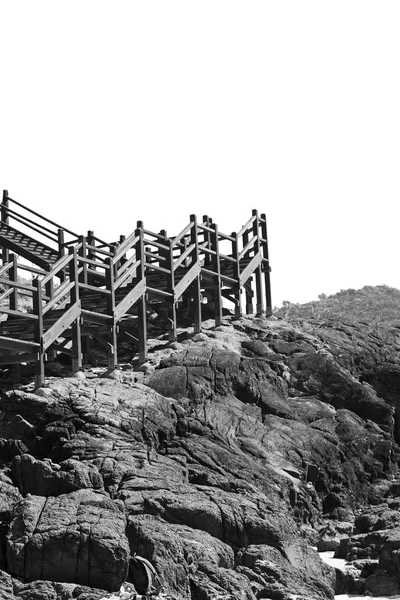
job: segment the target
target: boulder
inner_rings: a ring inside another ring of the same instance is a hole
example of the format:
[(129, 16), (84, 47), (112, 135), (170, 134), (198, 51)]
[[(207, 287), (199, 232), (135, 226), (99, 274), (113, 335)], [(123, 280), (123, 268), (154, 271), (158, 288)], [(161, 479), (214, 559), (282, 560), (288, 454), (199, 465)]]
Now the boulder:
[(14, 517), (9, 530), (6, 554), (8, 569), (13, 576), (20, 577), (26, 581), (33, 581), (39, 579), (48, 579), (55, 581), (76, 583), (108, 590), (117, 590), (126, 577), (129, 561), (129, 547), (125, 532), (126, 523), (123, 507), (103, 494), (90, 490), (81, 490), (56, 497), (28, 496), (17, 504)]

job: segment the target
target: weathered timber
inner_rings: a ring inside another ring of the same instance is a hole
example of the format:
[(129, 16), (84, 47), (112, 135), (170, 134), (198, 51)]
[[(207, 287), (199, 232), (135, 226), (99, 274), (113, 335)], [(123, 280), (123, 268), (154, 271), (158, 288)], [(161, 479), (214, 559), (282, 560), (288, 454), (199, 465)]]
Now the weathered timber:
[[(168, 316), (169, 340), (176, 340), (179, 318), (190, 315), (195, 332), (201, 331), (203, 301), (210, 303), (217, 327), (222, 323), (223, 301), (233, 305), (235, 318), (241, 316), (241, 294), (244, 289), (246, 297), (246, 313), (252, 313), (254, 296), (257, 316), (271, 314), (271, 296), (266, 217), (253, 210), (252, 216), (238, 232), (227, 235), (220, 232), (216, 223), (207, 214), (199, 224), (195, 215), (191, 215), (189, 224), (175, 237), (169, 238), (164, 230), (157, 234), (145, 228), (140, 220), (135, 231), (128, 236), (120, 236), (117, 242), (109, 243), (97, 238), (91, 230), (84, 236), (79, 236), (10, 198), (5, 190), (0, 210), (0, 243), (3, 247), (3, 265), (0, 269), (2, 290), (0, 294), (0, 311), (7, 319), (0, 323), (0, 347), (3, 351), (0, 364), (16, 364), (33, 361), (36, 366), (35, 385), (43, 385), (46, 357), (54, 358), (59, 351), (72, 356), (72, 367), (75, 372), (82, 367), (82, 361), (90, 358), (90, 338), (96, 340), (109, 350), (108, 366), (112, 369), (118, 364), (118, 337), (119, 323), (124, 323), (123, 329), (132, 341), (141, 363), (147, 359), (147, 314), (156, 311), (162, 324)], [(21, 269), (30, 271), (35, 276), (32, 286), (22, 282), (18, 274)], [(30, 313), (24, 312), (20, 299), (24, 295), (32, 298), (33, 306)], [(28, 258), (35, 267), (18, 262), (18, 257)], [(24, 226), (23, 232), (14, 227), (14, 221)]]

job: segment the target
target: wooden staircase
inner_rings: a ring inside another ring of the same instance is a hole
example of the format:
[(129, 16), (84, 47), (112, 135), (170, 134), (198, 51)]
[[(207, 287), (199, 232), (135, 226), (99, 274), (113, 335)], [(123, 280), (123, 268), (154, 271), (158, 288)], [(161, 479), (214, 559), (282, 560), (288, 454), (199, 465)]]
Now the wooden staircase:
[(17, 230), (4, 222), (0, 222), (0, 245), (9, 250), (16, 253), (27, 260), (45, 269), (54, 264), (59, 258), (59, 253), (52, 248)]
[[(60, 352), (71, 355), (73, 370), (79, 370), (90, 357), (91, 339), (100, 343), (108, 350), (108, 365), (112, 370), (118, 363), (118, 348), (119, 330), (128, 332), (141, 362), (147, 359), (147, 316), (151, 310), (168, 322), (169, 340), (177, 337), (178, 308), (181, 304), (188, 307), (195, 332), (201, 331), (202, 309), (205, 301), (213, 309), (216, 326), (222, 323), (223, 300), (232, 304), (236, 318), (242, 314), (242, 290), (246, 299), (246, 313), (253, 313), (256, 298), (256, 315), (271, 314), (270, 273), (265, 216), (254, 211), (251, 218), (238, 233), (223, 234), (207, 215), (199, 223), (193, 214), (189, 223), (176, 237), (168, 237), (165, 231), (155, 233), (145, 229), (142, 222), (138, 221), (136, 230), (111, 245), (97, 238), (90, 230), (87, 236), (79, 236), (14, 201), (4, 191), (1, 209), (0, 244), (3, 248), (3, 265), (0, 269), (0, 311), (7, 319), (0, 323), (0, 364), (13, 364), (17, 375), (19, 363), (35, 362), (37, 387), (44, 384), (45, 362)], [(32, 284), (21, 280), (20, 270), (30, 271), (33, 276)], [(22, 293), (32, 301), (28, 311), (20, 304)], [(22, 232), (9, 222), (13, 218), (22, 223), (27, 231)], [(22, 212), (10, 208), (10, 202), (30, 213), (30, 217), (22, 216)], [(37, 266), (29, 268), (19, 257)], [(49, 239), (47, 244), (39, 237)]]

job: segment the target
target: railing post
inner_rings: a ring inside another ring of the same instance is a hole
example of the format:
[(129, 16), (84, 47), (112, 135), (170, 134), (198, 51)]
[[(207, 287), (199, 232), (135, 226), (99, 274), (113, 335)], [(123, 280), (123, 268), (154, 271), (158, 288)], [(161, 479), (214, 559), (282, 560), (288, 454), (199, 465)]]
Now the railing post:
[[(9, 224), (9, 217), (8, 213), (9, 201), (8, 191), (3, 189), (3, 195), (1, 209), (1, 221), (7, 225)], [(2, 248), (2, 255), (3, 265), (9, 262), (9, 250), (4, 245)]]
[[(18, 277), (17, 270), (18, 266), (17, 261), (17, 256), (13, 253), (9, 255), (9, 261), (11, 262), (11, 266), (9, 270), (9, 280), (14, 282), (18, 282)], [(13, 286), (13, 290), (9, 298), (9, 308), (12, 310), (18, 311), (18, 288)], [(14, 383), (19, 383), (21, 379), (21, 367), (20, 363), (15, 363), (17, 364), (12, 364), (11, 371), (12, 369), (12, 379)]]
[[(246, 299), (246, 314), (253, 314), (253, 292), (251, 286), (251, 276), (244, 284)], [(243, 234), (243, 248), (248, 244), (249, 240), (249, 233), (247, 229)], [(249, 258), (250, 253), (248, 250), (243, 258)]]
[[(58, 251), (59, 259), (61, 259), (65, 254), (65, 240), (64, 229), (60, 228), (59, 227), (57, 232), (58, 242)], [(65, 270), (62, 270), (59, 274), (60, 281), (62, 284), (65, 280), (66, 276), (66, 274)]]
[[(255, 271), (256, 289), (256, 316), (259, 317), (263, 315), (263, 308), (262, 285), (262, 261)], [(253, 210), (252, 214), (255, 219), (253, 223), (253, 236), (256, 236), (256, 239), (254, 243), (254, 256), (255, 256), (261, 253), (260, 240), (259, 223), (259, 219), (257, 210)]]
[[(81, 313), (72, 324), (72, 371), (75, 373), (82, 369), (83, 360), (82, 357), (82, 342), (81, 319)], [(75, 247), (70, 247), (69, 252), (71, 259), (69, 267), (70, 275), (70, 281), (74, 284), (70, 291), (70, 300), (71, 306), (76, 303), (80, 303), (79, 293), (78, 260), (78, 253)]]
[(40, 280), (37, 277), (33, 279), (33, 285), (36, 289), (33, 293), (33, 311), (37, 318), (35, 325), (35, 342), (39, 344), (39, 358), (35, 366), (35, 389), (40, 387), (45, 383), (44, 361), (45, 353), (44, 355), (43, 333), (43, 317), (42, 294), (42, 285)]
[(263, 257), (267, 262), (263, 264), (264, 280), (265, 289), (266, 305), (266, 316), (271, 316), (272, 314), (271, 284), (270, 281), (270, 271), (268, 247), (267, 229), (267, 225), (266, 216), (264, 212), (261, 216), (262, 245), (263, 253)]
[[(138, 328), (139, 350), (139, 363), (144, 363), (147, 359), (148, 354), (147, 349), (147, 317), (146, 296), (145, 292), (137, 302), (138, 318)], [(144, 256), (144, 244), (143, 223), (138, 220), (135, 236), (140, 237), (135, 246), (136, 259), (139, 263), (137, 270), (137, 277), (138, 283), (145, 279)]]
[(108, 359), (108, 368), (114, 370), (118, 362), (117, 339), (117, 324), (115, 320), (115, 300), (114, 275), (112, 257), (107, 257), (106, 262), (108, 267), (106, 270), (106, 289), (110, 292), (107, 296), (107, 314), (112, 317), (112, 323), (108, 335), (109, 352)]
[[(79, 254), (82, 258), (89, 258), (87, 251), (87, 245), (86, 238), (83, 236), (79, 236), (78, 240), (80, 245)], [(88, 266), (86, 262), (82, 261), (82, 267), (83, 271), (82, 272), (79, 276), (79, 281), (86, 285), (87, 283), (88, 285)]]
[[(204, 242), (206, 242), (206, 247), (209, 248), (211, 247), (211, 235), (209, 231), (205, 230), (204, 231)], [(205, 253), (204, 266), (209, 266), (212, 261), (212, 257), (209, 253)], [(211, 227), (212, 221), (212, 219), (206, 215), (203, 215), (203, 222), (207, 227)]]
[(232, 242), (232, 256), (235, 260), (234, 267), (234, 277), (236, 281), (235, 286), (235, 314), (234, 312), (235, 318), (240, 318), (242, 313), (241, 302), (241, 295), (240, 272), (239, 252), (238, 247), (238, 237), (236, 232), (232, 232), (231, 235), (234, 238)]
[(167, 290), (172, 296), (170, 308), (170, 315), (169, 319), (170, 323), (170, 327), (168, 335), (170, 341), (176, 341), (177, 336), (176, 327), (177, 329), (176, 308), (175, 293), (174, 289), (175, 287), (174, 268), (173, 253), (172, 240), (168, 240), (167, 231), (163, 230), (159, 233), (164, 237), (165, 243), (165, 250), (160, 250), (160, 255), (163, 255), (166, 259), (167, 268), (171, 271), (167, 275)]
[[(45, 287), (45, 294), (51, 299), (53, 298), (54, 292), (54, 282), (52, 277), (46, 284)], [(51, 271), (52, 267), (53, 266), (49, 265), (47, 266), (46, 266), (45, 270), (49, 272)]]
[[(18, 280), (17, 270), (18, 266), (17, 261), (17, 256), (13, 253), (9, 255), (9, 262), (11, 262), (11, 266), (9, 270), (9, 280), (15, 282), (19, 281)], [(9, 306), (11, 310), (18, 311), (18, 288), (14, 287), (13, 286), (13, 290), (9, 298)]]
[[(199, 273), (196, 278), (194, 282), (194, 292), (193, 296), (194, 308), (194, 333), (198, 333), (201, 332), (202, 326), (201, 301), (202, 298), (201, 293), (201, 274)], [(191, 238), (190, 243), (194, 245), (193, 256), (193, 260), (192, 264), (196, 264), (199, 260), (198, 234), (197, 221), (196, 215), (193, 214), (189, 217), (192, 224), (191, 234)]]
[(211, 224), (211, 228), (213, 229), (213, 233), (211, 237), (211, 249), (216, 253), (212, 255), (213, 270), (215, 274), (214, 279), (214, 299), (215, 321), (215, 326), (220, 326), (222, 323), (222, 305), (221, 282), (220, 257), (219, 246), (218, 232), (218, 228), (216, 224)]

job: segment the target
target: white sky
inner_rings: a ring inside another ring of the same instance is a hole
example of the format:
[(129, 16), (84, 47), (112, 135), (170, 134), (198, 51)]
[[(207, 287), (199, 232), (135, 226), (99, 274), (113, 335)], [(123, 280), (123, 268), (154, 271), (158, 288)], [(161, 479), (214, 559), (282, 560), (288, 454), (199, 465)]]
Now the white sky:
[(186, 226), (190, 213), (209, 214), (225, 234), (240, 228), (256, 208), (268, 216), (273, 302), (277, 306), (284, 300), (303, 302), (344, 289), (385, 283), (400, 288), (399, 179), (400, 149), (400, 4), (398, 0), (270, 1), (201, 0), (91, 1), (0, 0), (0, 189), (8, 189), (10, 196), (81, 234), (92, 228), (99, 237), (112, 241), (122, 233), (129, 234), (140, 218), (151, 231), (166, 229), (171, 236)]

